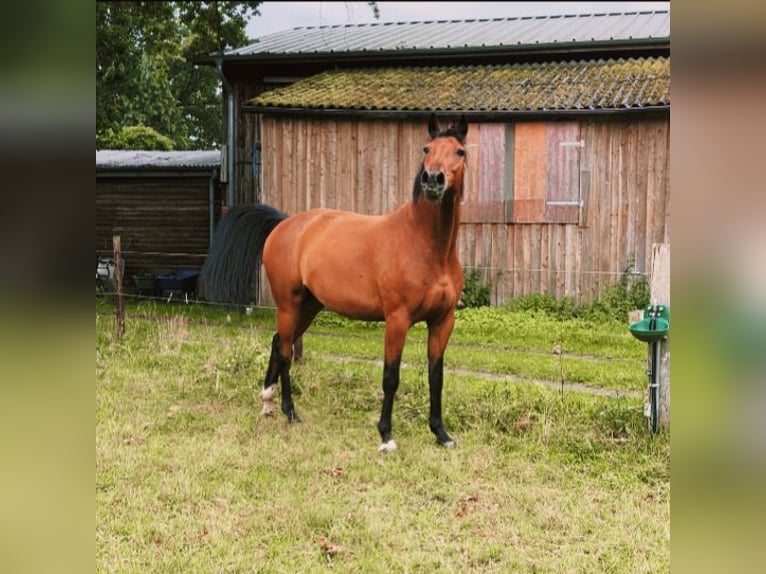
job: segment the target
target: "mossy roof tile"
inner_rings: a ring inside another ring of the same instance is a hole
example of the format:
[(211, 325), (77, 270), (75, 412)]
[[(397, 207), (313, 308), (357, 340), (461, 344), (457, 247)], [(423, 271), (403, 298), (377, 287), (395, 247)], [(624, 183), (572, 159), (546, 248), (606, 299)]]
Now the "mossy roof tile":
[(660, 58), (646, 58), (539, 63), (496, 66), (473, 66), (426, 68), (402, 68), (342, 70), (329, 71), (260, 95), (247, 102), (263, 110), (285, 108), (351, 110), (394, 110), (529, 111), (610, 109), (664, 106), (670, 103), (670, 59)]

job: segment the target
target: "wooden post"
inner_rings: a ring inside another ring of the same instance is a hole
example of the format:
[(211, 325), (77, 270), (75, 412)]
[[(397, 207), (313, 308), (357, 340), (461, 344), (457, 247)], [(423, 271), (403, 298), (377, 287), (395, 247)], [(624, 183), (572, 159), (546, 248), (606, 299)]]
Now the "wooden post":
[(117, 337), (120, 341), (124, 334), (124, 314), (123, 310), (122, 273), (121, 235), (113, 235), (113, 245), (115, 268), (116, 298)]
[[(667, 305), (671, 313), (670, 319), (672, 332), (672, 309), (670, 305), (670, 245), (666, 243), (653, 244), (651, 276), (651, 303)], [(660, 370), (658, 416), (660, 426), (669, 426), (670, 422), (670, 335), (660, 343), (660, 358), (658, 367)]]

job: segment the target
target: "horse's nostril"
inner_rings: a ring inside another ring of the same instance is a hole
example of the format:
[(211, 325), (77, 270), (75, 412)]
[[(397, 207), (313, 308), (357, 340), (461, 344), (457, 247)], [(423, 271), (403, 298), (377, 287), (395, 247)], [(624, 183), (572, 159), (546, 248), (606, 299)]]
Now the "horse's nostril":
[(423, 172), (421, 175), (421, 181), (424, 185), (425, 184), (428, 182), (428, 173), (424, 171)]
[(440, 185), (444, 185), (445, 181), (445, 177), (443, 173), (442, 172), (438, 173), (438, 174), (436, 178), (437, 183)]

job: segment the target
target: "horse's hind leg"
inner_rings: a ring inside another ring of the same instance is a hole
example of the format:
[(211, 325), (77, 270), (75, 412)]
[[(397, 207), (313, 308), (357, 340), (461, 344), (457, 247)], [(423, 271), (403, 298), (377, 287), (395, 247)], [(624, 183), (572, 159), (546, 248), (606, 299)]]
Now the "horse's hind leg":
[(284, 336), (278, 333), (279, 341), (278, 363), (279, 375), (281, 383), (281, 407), (289, 422), (293, 422), (297, 421), (297, 417), (292, 400), (291, 389), (290, 370), (293, 352), (293, 346), (294, 328), (292, 333), (285, 332)]
[(302, 336), (300, 336), (295, 338), (293, 345), (293, 356), (295, 362), (301, 362), (303, 354), (303, 349)]
[(261, 397), (263, 403), (262, 414), (272, 414), (276, 409), (274, 402), (277, 389), (276, 383), (278, 378), (281, 382), (281, 407), (289, 422), (295, 422), (297, 418), (292, 400), (291, 389), (290, 370), (293, 351), (293, 341), (295, 334), (295, 321), (293, 312), (278, 310), (278, 329), (272, 340), (272, 348)]
[(272, 346), (269, 363), (264, 381), (264, 385), (260, 395), (263, 404), (261, 413), (265, 415), (273, 414), (276, 409), (274, 401), (277, 390), (276, 381), (281, 380), (281, 407), (290, 422), (295, 422), (297, 418), (292, 401), (291, 392), (290, 370), (292, 359), (292, 343), (293, 333), (279, 328), (272, 340)]
[(279, 353), (280, 345), (280, 341), (279, 334), (275, 334), (272, 340), (271, 352), (262, 390), (260, 395), (262, 402), (262, 407), (261, 414), (266, 415), (272, 415), (276, 409), (276, 407), (273, 400), (277, 389), (276, 384), (281, 370)]
[(291, 423), (296, 421), (297, 417), (292, 399), (292, 391), (290, 375), (290, 369), (293, 357), (293, 342), (300, 340), (303, 333), (308, 327), (318, 312), (322, 309), (322, 305), (309, 293), (302, 298), (296, 312), (290, 309), (278, 309), (278, 333), (273, 337), (271, 354), (262, 392), (261, 397), (263, 404), (262, 414), (271, 414), (275, 411), (274, 398), (276, 391), (276, 382), (278, 377), (281, 382), (281, 409)]

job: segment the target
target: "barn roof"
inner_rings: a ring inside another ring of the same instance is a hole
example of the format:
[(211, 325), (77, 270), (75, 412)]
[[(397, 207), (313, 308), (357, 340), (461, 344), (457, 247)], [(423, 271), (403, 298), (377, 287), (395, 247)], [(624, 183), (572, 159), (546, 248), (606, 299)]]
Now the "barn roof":
[(669, 44), (670, 34), (670, 14), (668, 10), (554, 15), (489, 19), (439, 20), (412, 22), (381, 22), (362, 24), (309, 27), (299, 27), (263, 36), (255, 43), (225, 52), (224, 59), (270, 59), (300, 55), (326, 55), (332, 57), (378, 53), (396, 54), (429, 51), (472, 52), (510, 48), (535, 50), (546, 47), (562, 50), (580, 47), (594, 48), (598, 46), (607, 47), (628, 43)]
[(196, 170), (208, 170), (221, 166), (221, 152), (214, 150), (190, 151), (144, 151), (122, 150), (96, 150), (96, 171), (119, 171), (123, 170), (138, 171), (149, 170), (153, 171), (189, 169)]
[(575, 111), (667, 108), (670, 103), (670, 59), (662, 57), (517, 64), (498, 66), (464, 66), (421, 68), (390, 68), (329, 71), (260, 95), (248, 102), (250, 109), (262, 112), (278, 112), (287, 108), (309, 110), (387, 110), (410, 111), (444, 110), (461, 111), (534, 111), (539, 112), (563, 110)]

